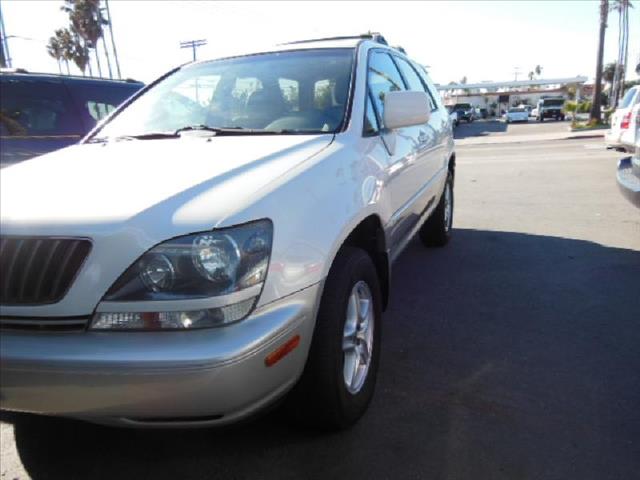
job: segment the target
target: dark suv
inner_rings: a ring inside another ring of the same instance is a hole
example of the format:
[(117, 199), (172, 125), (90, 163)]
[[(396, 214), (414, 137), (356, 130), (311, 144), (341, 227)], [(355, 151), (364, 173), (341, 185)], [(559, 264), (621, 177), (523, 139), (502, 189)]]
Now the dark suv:
[(96, 122), (105, 117), (126, 99), (143, 87), (142, 83), (134, 81), (118, 81), (92, 78), (47, 74), (38, 74), (14, 72), (9, 73), (1, 72), (0, 78), (0, 163), (2, 167), (68, 146), (78, 141), (95, 126)]
[(458, 118), (459, 121), (464, 120), (467, 122), (473, 122), (476, 118), (475, 108), (471, 104), (467, 103), (456, 103), (453, 107), (453, 111), (457, 112)]

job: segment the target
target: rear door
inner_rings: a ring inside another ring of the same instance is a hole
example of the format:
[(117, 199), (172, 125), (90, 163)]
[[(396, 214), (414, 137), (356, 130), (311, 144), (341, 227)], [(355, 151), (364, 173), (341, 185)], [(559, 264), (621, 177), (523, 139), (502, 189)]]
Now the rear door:
[(0, 162), (2, 167), (59, 149), (77, 142), (84, 133), (84, 128), (73, 103), (64, 85), (57, 78), (37, 78), (18, 75), (2, 75), (0, 79)]
[(417, 136), (419, 152), (419, 164), (420, 176), (423, 182), (420, 188), (425, 188), (427, 183), (433, 179), (446, 163), (445, 158), (445, 145), (446, 135), (449, 131), (449, 118), (444, 108), (440, 108), (436, 99), (423, 79), (419, 74), (419, 68), (401, 57), (395, 56), (395, 60), (404, 78), (409, 90), (425, 92), (429, 98), (431, 109), (431, 116), (427, 124), (411, 127)]

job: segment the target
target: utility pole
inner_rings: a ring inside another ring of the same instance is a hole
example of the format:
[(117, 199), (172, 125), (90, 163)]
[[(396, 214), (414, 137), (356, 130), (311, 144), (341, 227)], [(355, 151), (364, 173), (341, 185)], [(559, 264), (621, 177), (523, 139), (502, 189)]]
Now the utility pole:
[(105, 5), (107, 14), (108, 26), (110, 34), (112, 47), (113, 50), (118, 78), (122, 79), (119, 65), (119, 61), (115, 44), (113, 30), (113, 24), (109, 8), (109, 4), (108, 0), (105, 0)]
[(203, 46), (207, 44), (207, 40), (206, 39), (203, 39), (199, 40), (193, 40), (180, 42), (180, 47), (181, 49), (188, 48), (192, 48), (193, 58), (194, 63), (196, 60), (196, 51), (197, 47)]
[(517, 81), (520, 68), (518, 67), (514, 67), (515, 79), (515, 81)]
[(11, 68), (11, 61), (8, 44), (7, 40), (8, 40), (6, 33), (1, 8), (2, 6), (0, 2), (0, 67), (4, 68), (8, 67)]

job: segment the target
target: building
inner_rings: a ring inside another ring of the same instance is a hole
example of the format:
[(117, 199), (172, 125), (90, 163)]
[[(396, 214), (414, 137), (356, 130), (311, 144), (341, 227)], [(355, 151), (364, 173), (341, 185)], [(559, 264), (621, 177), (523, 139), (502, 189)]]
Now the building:
[(590, 91), (589, 86), (584, 85), (588, 77), (574, 77), (572, 78), (527, 80), (506, 82), (484, 82), (476, 84), (453, 84), (436, 86), (442, 95), (446, 105), (452, 105), (456, 103), (469, 103), (478, 108), (485, 108), (491, 113), (496, 114), (510, 107), (523, 104), (535, 106), (541, 97), (584, 98)]

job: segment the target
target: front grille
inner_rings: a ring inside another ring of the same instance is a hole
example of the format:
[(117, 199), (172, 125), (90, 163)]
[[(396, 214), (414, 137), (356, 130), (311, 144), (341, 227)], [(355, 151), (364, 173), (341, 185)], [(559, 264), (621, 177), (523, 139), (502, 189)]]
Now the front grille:
[(42, 317), (38, 318), (4, 317), (0, 317), (0, 331), (19, 331), (42, 332), (42, 333), (49, 332), (53, 333), (60, 332), (69, 332), (84, 331), (90, 319), (81, 317), (65, 318), (46, 318)]
[(21, 237), (0, 237), (0, 303), (6, 305), (32, 305), (54, 303), (62, 299), (69, 288), (86, 257), (91, 249), (91, 241), (83, 239)]

